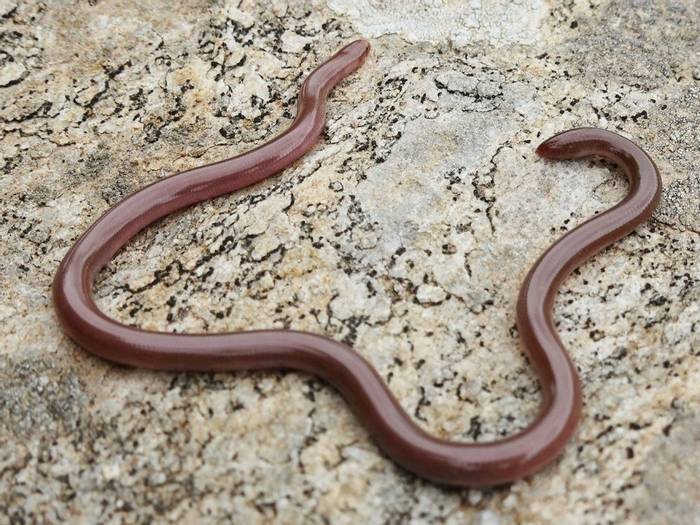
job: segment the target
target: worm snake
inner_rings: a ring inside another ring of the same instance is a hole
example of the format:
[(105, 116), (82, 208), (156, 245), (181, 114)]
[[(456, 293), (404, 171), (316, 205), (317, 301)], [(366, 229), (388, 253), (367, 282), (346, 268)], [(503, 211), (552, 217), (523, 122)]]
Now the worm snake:
[(65, 332), (80, 346), (102, 358), (124, 365), (170, 371), (224, 371), (279, 368), (297, 370), (320, 376), (339, 390), (380, 446), (396, 462), (416, 474), (437, 483), (465, 487), (481, 487), (506, 483), (529, 475), (557, 457), (575, 429), (581, 411), (581, 394), (577, 372), (557, 335), (552, 318), (553, 303), (559, 284), (576, 266), (629, 232), (650, 216), (659, 199), (661, 185), (657, 169), (648, 155), (626, 138), (598, 129), (576, 129), (554, 136), (536, 148), (539, 155), (548, 159), (575, 159), (591, 155), (598, 155), (620, 165), (629, 179), (629, 193), (620, 203), (565, 234), (538, 259), (523, 283), (517, 305), (518, 329), (541, 385), (543, 402), (539, 416), (523, 431), (500, 441), (471, 444), (439, 439), (420, 429), (402, 408), (371, 364), (348, 346), (318, 334), (290, 330), (264, 330), (208, 334), (179, 334), (143, 330), (122, 324), (104, 315), (93, 301), (92, 288), (97, 273), (138, 232), (160, 218), (198, 202), (255, 184), (287, 167), (311, 149), (318, 139), (324, 126), (326, 98), (333, 87), (362, 64), (370, 49), (367, 42), (359, 39), (346, 46), (310, 74), (302, 85), (295, 119), (286, 131), (259, 147), (241, 155), (164, 178), (128, 196), (104, 214), (76, 241), (61, 263), (52, 286), (57, 317)]

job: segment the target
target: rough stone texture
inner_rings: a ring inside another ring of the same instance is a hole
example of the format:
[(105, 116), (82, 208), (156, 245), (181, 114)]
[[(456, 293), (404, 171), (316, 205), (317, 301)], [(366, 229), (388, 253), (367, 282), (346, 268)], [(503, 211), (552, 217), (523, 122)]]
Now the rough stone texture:
[[(700, 73), (699, 4), (693, 0), (463, 2), (319, 1), (0, 1), (0, 322), (0, 523), (234, 522), (239, 523), (698, 523), (700, 419)], [(535, 158), (534, 145), (554, 132), (584, 124), (617, 130), (645, 147), (663, 171), (664, 199), (653, 219), (567, 279), (556, 304), (556, 321), (583, 378), (585, 407), (580, 429), (559, 461), (533, 477), (501, 489), (460, 491), (433, 486), (399, 469), (378, 450), (335, 391), (312, 377), (292, 373), (168, 374), (120, 368), (92, 357), (68, 341), (58, 328), (49, 298), (52, 275), (70, 243), (104, 211), (126, 194), (169, 173), (242, 152), (290, 124), (300, 77), (357, 33), (371, 37), (373, 52), (366, 65), (332, 94), (326, 136), (314, 151), (278, 177), (249, 190), (195, 206), (143, 232), (104, 271), (95, 290), (105, 311), (126, 323), (161, 330), (217, 332), (258, 327), (290, 327), (319, 332), (351, 344), (374, 364), (418, 423), (435, 434), (467, 441), (495, 439), (521, 430), (538, 410), (539, 388), (518, 344), (513, 312), (519, 284), (531, 263), (557, 236), (623, 196), (626, 185), (615, 168), (599, 161), (547, 163)]]

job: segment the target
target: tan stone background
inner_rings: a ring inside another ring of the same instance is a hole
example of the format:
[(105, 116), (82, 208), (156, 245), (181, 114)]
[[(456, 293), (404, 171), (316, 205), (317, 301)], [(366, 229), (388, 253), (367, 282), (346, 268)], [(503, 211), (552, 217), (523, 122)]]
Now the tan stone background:
[[(694, 0), (574, 1), (417, 0), (241, 1), (0, 0), (0, 523), (450, 523), (700, 523), (700, 131), (700, 4)], [(365, 66), (331, 94), (326, 136), (307, 157), (264, 184), (170, 217), (133, 240), (102, 274), (95, 290), (105, 311), (126, 323), (161, 330), (218, 332), (256, 327), (290, 327), (322, 333), (351, 344), (375, 365), (416, 422), (435, 434), (466, 441), (495, 439), (522, 429), (537, 411), (539, 387), (520, 349), (514, 324), (515, 297), (528, 266), (558, 235), (618, 200), (627, 189), (618, 169), (597, 160), (547, 164), (533, 154), (537, 142), (556, 132), (583, 124), (614, 130), (638, 142), (658, 163), (665, 186), (662, 204), (649, 222), (568, 278), (556, 302), (556, 319), (583, 379), (585, 406), (581, 427), (559, 461), (530, 478), (496, 490), (453, 490), (426, 483), (398, 468), (377, 449), (333, 388), (297, 373), (173, 374), (124, 369), (93, 358), (61, 335), (50, 301), (50, 280), (72, 241), (101, 214), (131, 191), (170, 173), (244, 152), (290, 124), (300, 79), (329, 54), (360, 34), (370, 39), (374, 50)]]

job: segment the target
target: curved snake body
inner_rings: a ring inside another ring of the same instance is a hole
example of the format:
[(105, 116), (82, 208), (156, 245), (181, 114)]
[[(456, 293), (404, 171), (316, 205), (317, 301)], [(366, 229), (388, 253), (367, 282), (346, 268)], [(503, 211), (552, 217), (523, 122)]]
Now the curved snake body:
[(545, 141), (536, 152), (548, 159), (571, 159), (597, 154), (621, 165), (630, 181), (630, 192), (622, 202), (569, 232), (545, 252), (530, 271), (521, 289), (516, 315), (520, 333), (542, 386), (543, 402), (539, 416), (523, 431), (506, 439), (488, 443), (467, 444), (439, 439), (420, 429), (405, 412), (371, 364), (350, 347), (320, 335), (292, 330), (266, 330), (211, 334), (181, 334), (147, 331), (121, 324), (102, 313), (93, 301), (92, 288), (96, 274), (135, 234), (158, 219), (193, 204), (252, 185), (284, 169), (307, 152), (317, 142), (324, 125), (326, 97), (334, 85), (360, 66), (369, 51), (369, 44), (359, 39), (345, 47), (309, 75), (300, 91), (297, 116), (288, 130), (256, 149), (230, 159), (186, 171), (158, 181), (125, 198), (96, 221), (71, 248), (60, 265), (53, 286), (54, 301), (58, 319), (69, 336), (83, 348), (103, 358), (126, 365), (159, 370), (220, 371), (279, 368), (298, 370), (321, 376), (341, 392), (385, 452), (405, 468), (434, 482), (451, 485), (477, 487), (506, 483), (532, 473), (557, 457), (576, 427), (582, 405), (578, 376), (558, 337), (552, 321), (552, 306), (559, 284), (572, 269), (631, 230), (650, 215), (659, 198), (660, 182), (654, 163), (643, 151), (626, 139), (609, 132), (593, 129), (570, 130)]

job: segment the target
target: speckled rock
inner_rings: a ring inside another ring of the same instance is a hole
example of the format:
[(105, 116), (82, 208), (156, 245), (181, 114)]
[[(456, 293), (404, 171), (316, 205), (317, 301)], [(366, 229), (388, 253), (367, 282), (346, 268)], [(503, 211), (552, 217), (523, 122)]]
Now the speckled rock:
[[(700, 43), (697, 29), (700, 7), (694, 0), (576, 1), (379, 1), (321, 0), (137, 2), (132, 0), (55, 2), (0, 0), (0, 403), (0, 523), (473, 523), (697, 523), (700, 396)], [(520, 282), (536, 257), (561, 234), (625, 195), (625, 181), (614, 167), (598, 160), (547, 164), (533, 154), (538, 141), (563, 129), (586, 125), (615, 130), (637, 141), (655, 158), (666, 185), (661, 206), (647, 224), (575, 272), (558, 294), (555, 319), (583, 379), (585, 407), (578, 433), (556, 463), (524, 481), (491, 490), (454, 490), (432, 485), (402, 470), (380, 452), (335, 391), (314, 377), (294, 373), (174, 374), (125, 369), (91, 357), (61, 334), (50, 301), (51, 278), (68, 247), (100, 214), (133, 190), (173, 172), (233, 155), (255, 146), (291, 123), (300, 79), (326, 56), (359, 34), (371, 39), (373, 50), (365, 66), (332, 93), (325, 137), (309, 155), (263, 184), (168, 217), (133, 240), (100, 275), (95, 291), (104, 312), (126, 323), (158, 330), (219, 332), (249, 328), (288, 327), (322, 333), (352, 345), (375, 365), (415, 422), (434, 434), (462, 441), (488, 441), (518, 432), (536, 415), (540, 389), (518, 342), (514, 308)]]

